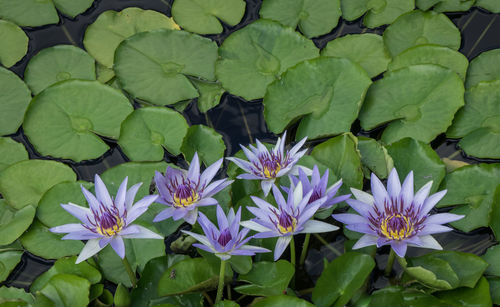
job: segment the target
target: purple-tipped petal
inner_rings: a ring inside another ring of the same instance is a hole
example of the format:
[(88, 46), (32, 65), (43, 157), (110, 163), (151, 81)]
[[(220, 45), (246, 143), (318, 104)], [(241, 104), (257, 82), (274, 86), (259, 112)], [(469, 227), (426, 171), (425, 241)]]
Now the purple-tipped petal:
[(104, 183), (98, 175), (96, 173), (95, 178), (95, 190), (97, 199), (103, 204), (107, 207), (110, 208), (113, 206), (113, 202), (106, 187)]
[(90, 239), (92, 240), (88, 240), (88, 241), (80, 253), (76, 261), (76, 265), (77, 264), (91, 257), (96, 254), (102, 249), (99, 245), (99, 239)]
[(279, 237), (276, 244), (274, 254), (274, 261), (277, 261), (281, 256), (292, 239), (294, 237), (290, 236), (284, 236), (286, 237), (281, 236), (283, 237)]
[(220, 231), (224, 230), (229, 228), (229, 223), (225, 214), (222, 208), (218, 205), (217, 204), (216, 211), (216, 215)]
[[(208, 206), (217, 205), (218, 203), (218, 201), (214, 198), (210, 198), (204, 198), (196, 202), (196, 206)], [(190, 207), (189, 209), (191, 209)]]
[(427, 183), (414, 195), (413, 202), (414, 205), (419, 207), (423, 206), (424, 203), (429, 194), (432, 187), (433, 182), (431, 181)]
[(252, 164), (247, 161), (234, 157), (228, 157), (226, 159), (234, 163), (239, 167), (245, 171), (248, 172), (252, 172), (253, 168), (254, 168)]
[(420, 236), (424, 235), (428, 235), (438, 233), (448, 232), (453, 230), (452, 228), (445, 226), (437, 224), (425, 224), (423, 228), (419, 233)]
[(121, 259), (124, 259), (125, 255), (125, 247), (123, 239), (119, 236), (114, 236), (110, 242), (110, 244), (113, 249), (118, 255)]
[(102, 236), (98, 234), (92, 232), (86, 229), (85, 230), (72, 232), (62, 237), (61, 240), (86, 240), (98, 238), (101, 238)]
[(309, 220), (303, 225), (304, 229), (299, 233), (319, 233), (335, 231), (339, 229), (339, 227), (320, 221), (313, 220)]
[(168, 208), (160, 212), (153, 220), (153, 222), (159, 222), (169, 218), (172, 217), (173, 214), (175, 210), (173, 207), (168, 207)]
[(426, 218), (425, 223), (426, 225), (433, 224), (445, 224), (453, 222), (461, 219), (466, 216), (448, 213), (441, 213), (439, 214), (430, 215), (430, 216)]
[(237, 176), (237, 179), (252, 180), (261, 180), (262, 178), (262, 177), (255, 175), (251, 173), (245, 173)]
[(134, 228), (129, 233), (125, 233), (123, 230), (120, 234), (123, 238), (133, 239), (137, 238), (152, 239), (164, 239), (164, 237), (142, 226), (136, 225), (132, 225), (127, 228)]
[(345, 225), (346, 228), (353, 231), (368, 234), (375, 235), (377, 234), (369, 225), (365, 223), (366, 224), (351, 224)]
[(301, 148), (303, 146), (307, 139), (307, 137), (305, 137), (294, 146), (290, 149), (289, 154), (290, 156), (294, 156)]
[(358, 200), (352, 199), (347, 199), (346, 201), (349, 205), (352, 208), (357, 212), (363, 216), (367, 218), (372, 210), (372, 206)]
[(223, 159), (221, 158), (205, 169), (205, 171), (201, 174), (200, 179), (200, 183), (203, 185), (207, 185), (214, 178), (221, 166), (223, 162)]
[(69, 213), (78, 219), (84, 224), (88, 223), (88, 216), (92, 216), (90, 209), (76, 205), (72, 203), (67, 203), (69, 204), (61, 204), (61, 207), (67, 211)]
[[(371, 187), (375, 204), (379, 209), (381, 211), (385, 210), (384, 209), (384, 204), (386, 200), (390, 199), (388, 194), (385, 188), (382, 183), (374, 173), (372, 173), (371, 176)], [(353, 193), (354, 195), (354, 190)]]
[(406, 208), (407, 207), (413, 202), (414, 192), (414, 190), (413, 171), (410, 171), (410, 172), (405, 179), (402, 185), (400, 196), (403, 202)]
[(99, 240), (99, 244), (100, 248), (104, 248), (105, 247), (110, 243), (113, 238), (114, 237), (103, 237)]
[(269, 211), (270, 210), (274, 207), (267, 202), (266, 201), (254, 196), (250, 196), (250, 197), (255, 204), (261, 209), (265, 211)]
[(421, 215), (423, 216), (429, 213), (432, 208), (444, 197), (447, 192), (447, 190), (443, 190), (432, 195), (427, 198), (424, 203), (421, 210)]
[(125, 206), (128, 211), (132, 206), (135, 199), (135, 197), (139, 189), (142, 185), (142, 182), (141, 182), (132, 186), (126, 193), (125, 202)]
[(367, 224), (368, 222), (366, 218), (356, 214), (344, 213), (342, 214), (333, 214), (332, 217), (338, 221), (344, 224)]
[(401, 184), (399, 179), (398, 174), (395, 168), (393, 168), (390, 173), (388, 177), (387, 184), (387, 191), (390, 196), (394, 198), (396, 198), (400, 195), (401, 189)]
[(399, 257), (404, 258), (407, 248), (407, 244), (403, 241), (394, 241), (392, 242), (391, 243), (391, 247), (394, 251)]
[(211, 253), (214, 253), (215, 251), (215, 249), (214, 249), (209, 246), (207, 246), (202, 244), (196, 243), (191, 244), (195, 247)]
[(88, 230), (81, 224), (78, 224), (74, 223), (72, 224), (67, 224), (50, 228), (50, 231), (54, 233), (68, 233), (78, 231)]
[(136, 220), (141, 215), (146, 212), (149, 207), (158, 197), (158, 195), (150, 195), (146, 196), (130, 208), (127, 215), (127, 221), (126, 219), (127, 224), (129, 224)]
[(190, 231), (182, 230), (181, 230), (182, 232), (191, 236), (200, 242), (204, 245), (209, 246), (211, 245), (211, 243), (206, 236), (201, 235)]
[(197, 152), (195, 152), (189, 168), (188, 171), (187, 177), (191, 179), (198, 180), (200, 177), (200, 164)]
[(116, 207), (120, 210), (120, 214), (124, 214), (123, 213), (125, 210), (126, 204), (125, 206), (126, 195), (127, 191), (128, 177), (125, 177), (125, 178), (120, 185), (115, 199), (115, 203)]
[(97, 198), (84, 187), (81, 184), (81, 188), (82, 192), (88, 203), (90, 208), (94, 210), (99, 210), (100, 204), (99, 200), (97, 200)]
[(188, 211), (183, 217), (186, 222), (192, 225), (194, 225), (196, 223), (197, 217), (197, 209), (193, 209), (195, 210)]
[(364, 247), (373, 245), (377, 245), (377, 243), (378, 237), (373, 235), (367, 234), (365, 234), (356, 242), (352, 248), (353, 250), (355, 249), (359, 249)]

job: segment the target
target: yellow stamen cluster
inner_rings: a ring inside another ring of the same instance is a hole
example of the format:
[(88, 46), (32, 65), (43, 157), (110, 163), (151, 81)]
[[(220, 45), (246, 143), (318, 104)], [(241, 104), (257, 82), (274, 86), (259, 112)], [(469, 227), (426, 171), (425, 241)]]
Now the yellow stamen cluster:
[(296, 227), (297, 221), (297, 219), (293, 217), (289, 217), (292, 219), (292, 225), (289, 226), (285, 228), (279, 222), (278, 224), (278, 228), (280, 233), (283, 234), (289, 233), (294, 231)]
[(115, 235), (119, 233), (123, 228), (124, 224), (123, 219), (116, 217), (116, 224), (109, 228), (104, 228), (101, 226), (96, 228), (97, 233), (101, 234), (99, 235), (110, 237)]
[[(381, 232), (386, 238), (394, 240), (401, 240), (405, 239), (411, 235), (414, 231), (413, 224), (408, 217), (398, 214), (388, 216), (383, 219), (380, 225)], [(390, 224), (391, 220), (397, 218), (401, 224), (400, 227), (393, 228)]]
[(279, 171), (281, 170), (281, 167), (278, 163), (275, 168), (270, 168), (266, 166), (265, 165), (263, 171), (263, 175), (267, 178), (272, 179), (270, 178), (275, 178)]
[(183, 207), (187, 207), (198, 201), (200, 199), (199, 194), (194, 191), (193, 190), (191, 194), (189, 197), (185, 198), (174, 196), (174, 201), (173, 203), (174, 207), (179, 207), (177, 208)]

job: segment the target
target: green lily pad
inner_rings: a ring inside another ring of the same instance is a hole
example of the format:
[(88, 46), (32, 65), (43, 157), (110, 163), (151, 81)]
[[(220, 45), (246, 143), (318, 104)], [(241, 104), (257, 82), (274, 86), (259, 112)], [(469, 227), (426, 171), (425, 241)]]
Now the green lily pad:
[(492, 306), (491, 295), (489, 290), (489, 286), (488, 281), (483, 276), (474, 288), (469, 288), (465, 287), (459, 288), (453, 290), (445, 291), (441, 291), (434, 294), (434, 295), (449, 306), (464, 306), (468, 307), (477, 306)]
[(489, 225), (498, 241), (499, 241), (500, 237), (500, 186), (499, 184), (496, 188), (495, 193), (493, 197), (493, 202), (491, 212), (491, 216), (490, 223)]
[(450, 224), (463, 231), (467, 232), (480, 227), (487, 227), (490, 221), (490, 212), (492, 207), (493, 199), (496, 187), (500, 184), (500, 164), (496, 164), (482, 164), (466, 166), (460, 168), (446, 175), (440, 189), (447, 189), (447, 194), (436, 207), (441, 207), (463, 205), (452, 210), (451, 213), (462, 214), (467, 215), (462, 219)]
[(16, 209), (20, 209), (28, 205), (37, 205), (43, 194), (53, 186), (61, 182), (68, 181), (76, 181), (76, 175), (71, 168), (64, 164), (59, 162), (46, 160), (27, 160), (16, 163), (10, 166), (0, 173), (0, 192), (7, 201), (9, 205)]
[(388, 66), (387, 69), (389, 72), (413, 65), (424, 64), (436, 64), (450, 69), (457, 73), (462, 78), (460, 79), (465, 80), (468, 65), (469, 65), (467, 58), (461, 53), (446, 47), (435, 45), (420, 45), (409, 48), (396, 56)]
[(333, 40), (328, 43), (321, 53), (322, 56), (326, 56), (343, 57), (347, 58), (363, 67), (371, 79), (386, 70), (388, 63), (392, 60), (384, 45), (382, 36), (371, 33), (367, 33), (365, 34), (350, 34)]
[(267, 0), (263, 2), (259, 13), (262, 18), (277, 21), (284, 25), (295, 29), (298, 26), (301, 32), (307, 37), (315, 37), (329, 33), (337, 26), (339, 19), (342, 13), (340, 7), (340, 0), (277, 0)]
[(446, 167), (436, 152), (432, 149), (430, 145), (410, 138), (405, 138), (386, 147), (389, 154), (394, 160), (394, 165), (398, 172), (401, 181), (401, 183), (410, 171), (414, 171), (414, 178), (415, 190), (419, 189), (429, 181), (433, 181), (431, 192), (433, 193), (437, 191), (440, 184), (446, 174)]
[(8, 68), (14, 65), (26, 55), (28, 48), (28, 43), (29, 39), (23, 30), (13, 23), (4, 20), (0, 20), (0, 39), (3, 43), (0, 47), (0, 63)]
[(21, 161), (28, 160), (28, 154), (23, 144), (17, 142), (10, 138), (0, 137), (0, 172), (9, 166), (17, 162)]
[(222, 21), (230, 26), (235, 26), (240, 22), (245, 12), (246, 3), (242, 0), (175, 0), (172, 6), (172, 15), (176, 22), (184, 29), (191, 32), (202, 34), (217, 34), (222, 32), (223, 28), (220, 21)]
[[(6, 280), (10, 274), (21, 260), (22, 255), (23, 253), (23, 249), (20, 243), (17, 241), (7, 246), (0, 246), (0, 283)], [(0, 287), (0, 293), (2, 292)], [(0, 298), (2, 297), (0, 294)], [(1, 303), (1, 298), (0, 302)]]
[(471, 61), (467, 72), (467, 76), (465, 85), (467, 89), (473, 87), (477, 85), (483, 81), (491, 81), (495, 80), (500, 79), (500, 69), (498, 64), (500, 63), (500, 49), (496, 49), (488, 51), (482, 53)]
[(487, 10), (493, 13), (500, 13), (500, 4), (498, 1), (494, 0), (477, 0), (476, 2), (476, 6)]
[(218, 105), (223, 94), (224, 94), (225, 90), (219, 82), (210, 82), (196, 79), (192, 79), (193, 83), (199, 92), (199, 96), (197, 100), (198, 109), (203, 113), (205, 113), (209, 110)]
[(0, 135), (5, 135), (15, 133), (23, 121), (24, 115), (31, 99), (31, 92), (24, 82), (14, 73), (0, 66), (0, 121), (2, 124), (0, 127)]
[(489, 265), (487, 269), (486, 270), (485, 274), (500, 277), (500, 245), (496, 245), (489, 248), (485, 254), (482, 257)]
[(107, 67), (100, 63), (97, 63), (96, 67), (96, 71), (97, 79), (100, 82), (105, 84), (109, 82), (113, 87), (112, 83), (113, 84), (115, 80), (115, 74), (113, 69)]
[(432, 11), (426, 12), (415, 10), (415, 11), (402, 15), (383, 32), (384, 42), (390, 53), (394, 57), (409, 48), (414, 46), (426, 44), (434, 44), (448, 47), (454, 50), (458, 50), (460, 46), (461, 42), (460, 32), (456, 26), (443, 14), (437, 13)]
[(280, 133), (292, 122), (303, 116), (298, 128), (296, 135), (297, 140), (307, 136), (312, 139), (350, 131), (351, 124), (357, 117), (363, 99), (371, 83), (370, 79), (364, 70), (358, 65), (347, 59), (327, 57), (321, 57), (303, 62), (285, 72), (282, 77), (269, 85), (263, 103), (265, 107), (264, 114), (268, 128), (275, 133)]
[(36, 209), (32, 206), (26, 206), (20, 210), (16, 210), (9, 206), (5, 200), (0, 199), (0, 245), (7, 245), (12, 243), (24, 233), (28, 228), (31, 224), (35, 215)]
[(287, 288), (294, 274), (295, 270), (293, 266), (287, 261), (283, 260), (280, 260), (276, 262), (260, 262), (254, 263), (251, 271), (246, 274), (243, 274), (238, 277), (238, 280), (248, 283), (234, 288), (234, 290), (244, 295), (263, 296), (273, 296), (282, 294)]
[(164, 159), (164, 148), (174, 155), (179, 155), (181, 146), (188, 129), (188, 125), (184, 117), (176, 111), (162, 107), (145, 107), (137, 109), (126, 118), (121, 127), (120, 138), (118, 142), (124, 153), (133, 161), (159, 161)]
[(315, 306), (307, 301), (296, 297), (284, 295), (276, 295), (278, 296), (269, 297), (258, 301), (254, 304), (251, 305), (254, 307), (264, 307), (268, 306), (279, 307), (311, 307)]
[[(11, 287), (2, 286), (1, 288), (0, 286), (0, 303), (7, 303), (11, 301), (14, 301), (19, 302), (16, 300), (21, 300), (21, 301), (29, 304), (33, 304), (34, 302), (34, 298), (32, 294), (31, 293), (27, 293), (22, 289)], [(11, 307), (18, 306), (13, 304), (14, 305), (5, 305), (8, 306), (13, 306)], [(26, 305), (22, 305), (20, 306), (24, 306)]]
[(77, 47), (70, 45), (59, 45), (44, 49), (34, 56), (27, 65), (24, 76), (27, 84), (35, 95), (39, 93), (51, 85), (58, 82), (71, 79), (96, 80), (95, 60), (83, 50)]
[(386, 148), (374, 139), (369, 138), (361, 136), (358, 139), (358, 149), (360, 153), (361, 157), (361, 161), (363, 165), (363, 169), (365, 178), (369, 179), (372, 172), (376, 174), (378, 178), (382, 179), (387, 177), (394, 166), (394, 162), (392, 157), (388, 153)]
[(450, 70), (433, 64), (425, 64), (406, 67), (386, 75), (371, 86), (368, 92), (359, 117), (363, 130), (370, 130), (378, 126), (389, 123), (381, 136), (382, 141), (388, 144), (406, 137), (410, 137), (425, 142), (430, 142), (438, 135), (443, 132), (450, 126), (455, 113), (464, 103), (464, 90), (462, 81), (458, 75)]
[(458, 145), (469, 155), (482, 158), (489, 158), (500, 159), (500, 150), (497, 145), (500, 140), (500, 80), (488, 82), (482, 82), (466, 91), (465, 96), (466, 105), (457, 113), (454, 119), (453, 124), (447, 131), (447, 136), (451, 138), (463, 138)]
[(283, 26), (276, 22), (267, 20), (259, 20), (231, 34), (219, 48), (219, 59), (216, 64), (216, 74), (223, 87), (231, 93), (242, 97), (248, 100), (258, 99), (264, 96), (267, 86), (275, 80), (280, 78), (281, 74), (291, 67), (302, 61), (318, 57), (318, 50), (312, 42), (296, 32), (291, 28)]
[(215, 68), (214, 63), (217, 58), (217, 44), (209, 39), (183, 31), (161, 30), (139, 33), (123, 41), (116, 50), (114, 70), (123, 88), (134, 97), (158, 105), (164, 105), (173, 104), (180, 101), (198, 97), (199, 93), (187, 76), (192, 76), (214, 81), (215, 77), (214, 72)]
[(476, 0), (416, 0), (416, 5), (419, 9), (424, 10), (428, 10), (432, 8), (435, 12), (460, 12), (469, 10), (474, 4)]
[(54, 304), (53, 306), (70, 307), (84, 307), (89, 305), (89, 298), (90, 283), (87, 279), (71, 274), (57, 274), (52, 277), (40, 291), (44, 296)]
[(203, 125), (192, 125), (188, 130), (181, 147), (181, 151), (187, 160), (191, 161), (196, 151), (200, 159), (207, 167), (221, 158), (223, 158), (226, 147), (222, 136), (213, 129)]
[(56, 84), (34, 97), (26, 114), (23, 126), (25, 133), (38, 152), (43, 155), (49, 155), (55, 157), (72, 159), (77, 162), (98, 158), (110, 148), (98, 135), (104, 136), (115, 139), (119, 137), (121, 123), (133, 110), (127, 98), (119, 91), (97, 81), (70, 80)]
[(26, 250), (35, 255), (47, 259), (56, 259), (68, 256), (78, 255), (84, 246), (83, 242), (79, 240), (60, 240), (64, 235), (55, 234), (49, 231), (49, 229), (36, 219), (27, 232), (22, 235), (20, 239), (21, 244), (26, 248)]
[(87, 208), (86, 200), (82, 192), (81, 187), (82, 186), (90, 190), (93, 186), (92, 182), (78, 181), (76, 182), (62, 182), (55, 185), (46, 192), (43, 195), (38, 204), (36, 215), (39, 221), (41, 221), (46, 227), (53, 227), (65, 224), (76, 223), (80, 223), (80, 221), (61, 207), (61, 204), (73, 203)]
[(499, 305), (500, 303), (500, 278), (498, 277), (494, 277), (492, 278), (487, 278), (490, 288), (491, 297), (493, 304)]
[(93, 24), (89, 25), (85, 33), (83, 43), (87, 51), (101, 64), (108, 68), (113, 68), (115, 50), (123, 40), (137, 33), (160, 29), (179, 29), (178, 25), (170, 18), (161, 13), (151, 10), (145, 10), (135, 7), (130, 7), (119, 12), (111, 10), (103, 12), (96, 20)]
[(352, 21), (360, 17), (366, 13), (363, 22), (368, 28), (373, 28), (392, 23), (402, 14), (412, 11), (414, 8), (414, 0), (342, 0), (342, 14), (345, 19), (349, 21)]
[(312, 299), (315, 306), (343, 306), (348, 303), (351, 298), (355, 293), (364, 283), (375, 266), (375, 262), (371, 256), (354, 252), (348, 252), (330, 262), (327, 267), (323, 271), (317, 282), (312, 294)]

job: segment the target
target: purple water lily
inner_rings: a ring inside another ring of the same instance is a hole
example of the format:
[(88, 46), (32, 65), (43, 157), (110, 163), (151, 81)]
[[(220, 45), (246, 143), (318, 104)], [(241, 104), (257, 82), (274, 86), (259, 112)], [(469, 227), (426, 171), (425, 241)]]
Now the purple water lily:
[(277, 208), (265, 201), (257, 197), (252, 196), (251, 198), (258, 207), (248, 207), (246, 208), (257, 217), (249, 221), (241, 222), (241, 225), (258, 232), (255, 236), (255, 238), (279, 237), (274, 252), (274, 260), (278, 260), (286, 248), (291, 241), (294, 234), (307, 233), (317, 233), (334, 231), (339, 228), (324, 222), (311, 219), (322, 204), (321, 200), (308, 204), (313, 192), (312, 190), (304, 195), (302, 184), (300, 181), (296, 186), (292, 186), (289, 191), (287, 201), (276, 186), (272, 187), (274, 197), (278, 206)]
[(249, 149), (241, 145), (240, 146), (244, 152), (249, 161), (244, 160), (234, 157), (227, 158), (248, 173), (237, 176), (238, 179), (261, 180), (261, 186), (265, 196), (267, 196), (276, 179), (289, 174), (297, 175), (299, 167), (306, 171), (310, 171), (309, 169), (295, 165), (301, 157), (306, 153), (307, 149), (299, 151), (308, 137), (304, 138), (294, 146), (287, 152), (284, 151), (286, 132), (278, 139), (274, 148), (270, 151), (258, 140), (256, 140), (257, 148), (249, 144)]
[(246, 228), (239, 231), (241, 216), (241, 206), (236, 213), (236, 215), (231, 207), (227, 216), (224, 213), (221, 207), (217, 204), (217, 212), (218, 228), (200, 211), (198, 221), (206, 236), (183, 230), (183, 232), (193, 237), (203, 244), (194, 243), (194, 246), (209, 252), (213, 253), (222, 260), (227, 260), (233, 255), (244, 255), (251, 256), (257, 253), (270, 252), (270, 250), (258, 246), (244, 245), (253, 237), (246, 237), (250, 230)]
[(401, 186), (396, 169), (392, 169), (388, 179), (387, 190), (376, 176), (372, 172), (371, 179), (371, 188), (373, 195), (355, 189), (351, 189), (357, 200), (350, 199), (346, 202), (361, 215), (347, 213), (331, 215), (337, 220), (345, 224), (348, 229), (366, 234), (352, 247), (356, 249), (371, 245), (381, 246), (390, 245), (399, 258), (405, 256), (408, 245), (425, 248), (436, 249), (442, 249), (441, 245), (430, 235), (449, 231), (453, 229), (442, 225), (461, 219), (465, 216), (447, 213), (429, 214), (430, 210), (445, 196), (446, 190), (441, 191), (429, 196), (432, 185), (432, 180), (426, 184), (414, 194), (413, 172), (409, 173)]
[(114, 199), (110, 196), (106, 187), (99, 176), (95, 174), (95, 185), (96, 197), (82, 186), (81, 189), (89, 205), (89, 208), (79, 206), (72, 203), (64, 204), (60, 204), (64, 209), (81, 221), (81, 223), (67, 224), (51, 228), (50, 231), (56, 233), (69, 233), (61, 239), (82, 240), (89, 240), (77, 258), (76, 263), (79, 263), (94, 255), (109, 244), (122, 259), (125, 257), (125, 248), (123, 238), (140, 238), (163, 239), (163, 237), (155, 233), (144, 227), (130, 224), (143, 214), (156, 199), (157, 195), (152, 195), (144, 197), (134, 205), (133, 203), (137, 192), (142, 183), (137, 184), (127, 190), (128, 177), (123, 180)]
[(200, 175), (200, 165), (197, 153), (195, 153), (187, 172), (184, 170), (175, 169), (168, 166), (164, 177), (160, 172), (156, 172), (154, 179), (160, 196), (157, 201), (169, 207), (156, 216), (153, 221), (158, 222), (171, 217), (175, 220), (183, 219), (190, 224), (195, 224), (198, 214), (197, 207), (215, 205), (219, 202), (210, 196), (212, 196), (222, 190), (233, 182), (232, 180), (223, 179), (210, 183), (216, 174), (222, 164), (223, 159), (221, 159), (211, 165)]

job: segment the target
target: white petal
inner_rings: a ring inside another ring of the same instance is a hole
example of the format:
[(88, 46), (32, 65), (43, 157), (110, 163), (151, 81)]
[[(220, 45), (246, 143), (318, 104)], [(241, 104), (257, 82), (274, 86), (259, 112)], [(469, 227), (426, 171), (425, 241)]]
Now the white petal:
[(138, 231), (131, 234), (124, 235), (120, 235), (124, 238), (142, 238), (159, 239), (163, 239), (164, 237), (142, 226), (137, 225), (133, 225), (129, 227), (134, 227), (134, 229)]
[(96, 254), (102, 249), (99, 245), (99, 240), (101, 239), (90, 239), (92, 240), (88, 240), (86, 244), (80, 253), (76, 261), (76, 265), (77, 264), (91, 257)]
[(432, 249), (441, 250), (443, 249), (441, 245), (430, 235), (425, 235), (419, 237), (422, 244), (419, 247)]
[(128, 177), (125, 177), (125, 178), (121, 184), (116, 195), (115, 204), (120, 211), (120, 214), (123, 214), (125, 206), (126, 194), (127, 191)]
[(303, 197), (303, 191), (302, 182), (298, 182), (293, 192), (293, 202), (294, 208), (297, 208), (300, 202), (302, 201)]
[(308, 220), (304, 225), (304, 229), (299, 233), (318, 233), (329, 232), (334, 231), (339, 229), (339, 227), (320, 221), (312, 220)]
[(249, 220), (250, 221), (244, 221), (240, 222), (240, 225), (249, 229), (259, 232), (265, 232), (270, 231), (272, 230), (259, 224), (253, 221)]
[(281, 256), (292, 239), (292, 236), (286, 236), (284, 237), (279, 237), (276, 244), (274, 254), (274, 261), (277, 261)]
[(373, 196), (368, 193), (364, 192), (364, 191), (353, 188), (350, 189), (355, 198), (360, 201), (369, 205), (373, 205), (374, 204), (374, 200)]
[(359, 249), (367, 246), (376, 245), (377, 243), (378, 237), (373, 235), (365, 234), (356, 242), (352, 248), (353, 250), (355, 249)]

